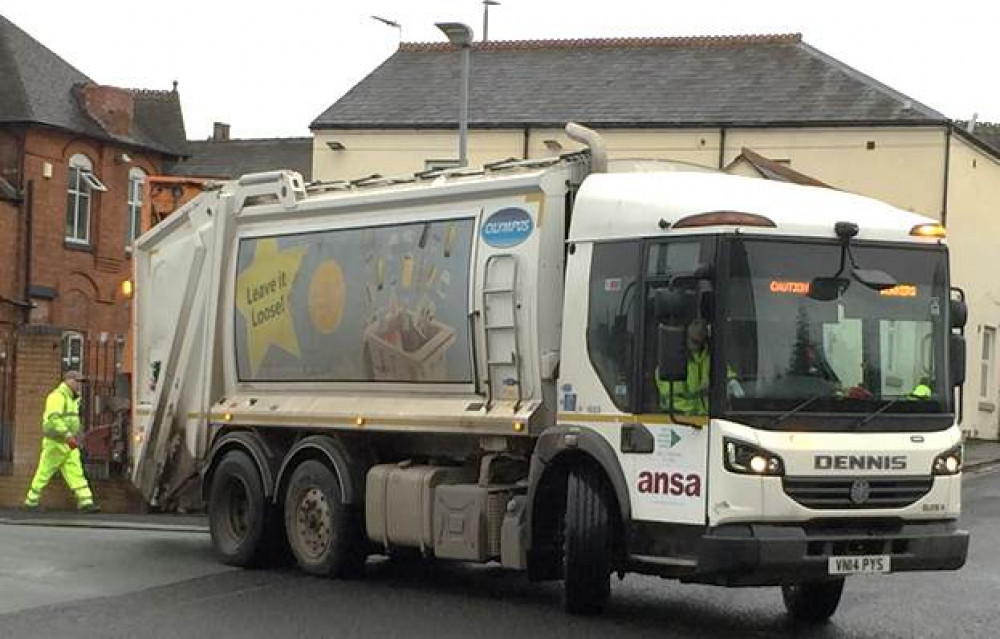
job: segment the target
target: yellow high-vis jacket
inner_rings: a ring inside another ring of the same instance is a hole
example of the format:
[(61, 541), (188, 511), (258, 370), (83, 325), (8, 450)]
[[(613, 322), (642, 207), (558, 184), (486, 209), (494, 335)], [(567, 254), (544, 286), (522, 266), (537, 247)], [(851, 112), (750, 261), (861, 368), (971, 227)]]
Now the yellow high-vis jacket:
[(42, 430), (44, 436), (60, 442), (64, 442), (71, 437), (78, 437), (81, 429), (81, 425), (79, 413), (79, 400), (67, 384), (62, 383), (47, 396), (43, 416)]

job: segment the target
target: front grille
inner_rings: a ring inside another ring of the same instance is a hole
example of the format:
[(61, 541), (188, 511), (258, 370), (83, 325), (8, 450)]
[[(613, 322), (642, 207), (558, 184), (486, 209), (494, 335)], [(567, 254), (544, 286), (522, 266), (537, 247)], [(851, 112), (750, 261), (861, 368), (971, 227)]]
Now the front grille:
[(862, 509), (901, 508), (911, 505), (929, 492), (933, 483), (933, 477), (845, 477), (785, 477), (782, 482), (785, 493), (796, 502), (811, 509)]

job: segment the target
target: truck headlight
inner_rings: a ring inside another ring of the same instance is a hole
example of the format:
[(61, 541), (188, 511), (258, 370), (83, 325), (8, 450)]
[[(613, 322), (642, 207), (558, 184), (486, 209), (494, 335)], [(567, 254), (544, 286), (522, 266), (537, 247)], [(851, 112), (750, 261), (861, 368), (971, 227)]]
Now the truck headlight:
[(959, 445), (937, 456), (934, 460), (932, 470), (932, 475), (954, 475), (961, 471), (963, 463), (963, 450), (961, 445)]
[(724, 450), (724, 467), (731, 472), (741, 474), (771, 476), (780, 476), (784, 474), (784, 466), (780, 457), (764, 449), (735, 439), (725, 438), (723, 442)]

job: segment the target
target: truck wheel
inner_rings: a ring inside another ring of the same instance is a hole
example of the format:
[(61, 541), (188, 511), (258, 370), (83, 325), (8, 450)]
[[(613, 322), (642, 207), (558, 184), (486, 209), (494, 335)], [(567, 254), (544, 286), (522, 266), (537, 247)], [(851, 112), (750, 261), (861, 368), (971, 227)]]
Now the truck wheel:
[(563, 565), (564, 575), (564, 603), (566, 611), (572, 614), (597, 614), (603, 610), (610, 598), (610, 578), (612, 559), (613, 535), (611, 500), (606, 483), (600, 473), (591, 467), (582, 466), (570, 470), (568, 477)]
[(284, 502), (285, 526), (289, 544), (300, 567), (306, 572), (317, 575), (339, 577), (358, 576), (362, 571), (367, 556), (363, 523), (358, 512), (342, 502), (340, 485), (334, 472), (320, 461), (306, 460), (298, 466), (290, 479)]
[(817, 623), (826, 621), (835, 613), (840, 601), (845, 583), (843, 578), (828, 580), (806, 582), (782, 586), (782, 594), (787, 611), (793, 619), (810, 623)]
[(230, 565), (244, 567), (256, 565), (263, 559), (266, 549), (266, 525), (267, 509), (260, 474), (254, 462), (243, 452), (233, 451), (226, 454), (212, 473), (208, 509), (210, 534), (215, 551), (222, 562)]

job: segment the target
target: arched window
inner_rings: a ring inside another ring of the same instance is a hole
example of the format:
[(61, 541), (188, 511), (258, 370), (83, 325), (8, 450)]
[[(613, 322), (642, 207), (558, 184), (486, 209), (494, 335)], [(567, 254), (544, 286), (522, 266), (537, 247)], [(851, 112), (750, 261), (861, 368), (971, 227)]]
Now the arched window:
[(135, 167), (129, 171), (128, 201), (127, 205), (128, 225), (128, 234), (126, 240), (126, 249), (130, 250), (135, 239), (139, 237), (143, 230), (141, 227), (141, 216), (143, 185), (145, 181), (146, 175), (142, 169)]
[(93, 190), (104, 191), (108, 190), (93, 173), (93, 167), (90, 159), (81, 154), (75, 154), (69, 160), (68, 183), (67, 189), (68, 194), (65, 237), (67, 241), (82, 244), (89, 244), (90, 217), (91, 209), (91, 194)]

